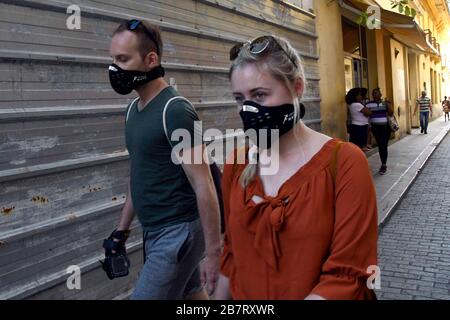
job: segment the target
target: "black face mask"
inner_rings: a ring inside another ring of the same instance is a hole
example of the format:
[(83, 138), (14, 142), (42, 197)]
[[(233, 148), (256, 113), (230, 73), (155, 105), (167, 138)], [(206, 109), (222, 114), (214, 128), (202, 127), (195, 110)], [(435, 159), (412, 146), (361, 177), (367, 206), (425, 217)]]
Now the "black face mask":
[[(242, 110), (240, 112), (244, 127), (244, 131), (251, 129), (255, 129), (258, 136), (258, 141), (254, 141), (258, 147), (264, 147), (259, 139), (259, 130), (266, 129), (267, 135), (267, 149), (271, 148), (271, 129), (279, 129), (279, 137), (291, 130), (294, 126), (295, 122), (294, 115), (294, 104), (286, 104), (279, 106), (266, 107), (252, 101), (244, 101)], [(300, 118), (303, 118), (305, 113), (305, 109), (304, 105), (300, 103)]]
[(164, 76), (165, 72), (163, 67), (161, 66), (156, 67), (148, 72), (137, 71), (125, 70), (121, 68), (115, 64), (109, 65), (109, 77), (112, 88), (119, 94), (124, 95), (131, 93), (135, 89), (144, 84), (156, 79)]

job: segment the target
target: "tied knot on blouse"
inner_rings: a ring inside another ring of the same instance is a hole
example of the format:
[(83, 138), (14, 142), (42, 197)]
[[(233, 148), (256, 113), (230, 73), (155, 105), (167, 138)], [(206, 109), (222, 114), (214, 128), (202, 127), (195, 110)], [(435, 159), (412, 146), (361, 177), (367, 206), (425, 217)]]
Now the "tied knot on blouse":
[(278, 261), (282, 254), (278, 234), (282, 229), (286, 219), (286, 209), (288, 202), (288, 196), (284, 195), (280, 195), (276, 197), (266, 196), (259, 196), (259, 202), (251, 201), (255, 193), (250, 190), (246, 194), (246, 205), (249, 210), (242, 216), (244, 225), (254, 236), (254, 248), (269, 266), (278, 271)]

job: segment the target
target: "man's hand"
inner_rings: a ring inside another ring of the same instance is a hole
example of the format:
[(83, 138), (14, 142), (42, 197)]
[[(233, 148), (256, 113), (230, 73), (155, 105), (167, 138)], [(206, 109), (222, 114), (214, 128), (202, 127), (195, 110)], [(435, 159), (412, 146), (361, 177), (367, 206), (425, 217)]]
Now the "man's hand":
[(129, 230), (120, 231), (114, 230), (108, 238), (103, 241), (103, 247), (105, 250), (105, 260), (100, 262), (104, 271), (105, 271), (107, 275), (110, 280), (119, 277), (127, 276), (129, 274), (130, 262), (127, 256), (126, 250), (125, 243), (129, 235)]
[[(121, 230), (115, 229), (110, 236), (113, 241), (117, 243), (122, 243), (120, 244), (124, 245), (128, 238), (130, 233), (130, 230)], [(114, 255), (116, 252), (115, 250), (111, 250), (111, 251)]]
[(206, 284), (206, 287), (208, 295), (212, 295), (214, 293), (217, 283), (219, 276), (219, 262), (220, 252), (213, 254), (207, 254), (201, 265), (201, 280), (202, 284)]
[[(201, 265), (201, 276), (202, 284), (206, 283), (209, 296), (214, 292), (216, 284), (218, 280), (219, 272), (220, 240), (220, 212), (219, 205), (215, 188), (209, 165), (205, 162), (199, 164), (194, 164), (182, 163), (183, 169), (196, 195), (198, 209), (204, 233), (205, 247), (205, 258)], [(195, 147), (187, 151), (183, 151), (191, 154), (191, 160), (196, 152), (203, 153), (206, 148), (203, 144)]]

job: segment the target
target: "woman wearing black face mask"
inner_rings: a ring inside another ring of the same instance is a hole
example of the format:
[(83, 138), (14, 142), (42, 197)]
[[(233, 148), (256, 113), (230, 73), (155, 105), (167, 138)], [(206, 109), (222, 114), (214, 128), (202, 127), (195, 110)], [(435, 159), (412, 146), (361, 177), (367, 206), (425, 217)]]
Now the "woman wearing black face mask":
[[(233, 93), (238, 103), (245, 130), (278, 129), (279, 139), (268, 145), (257, 139), (253, 141), (259, 147), (256, 153), (254, 147), (234, 151), (228, 158), (224, 168), (223, 183), (223, 192), (226, 226), (220, 276), (216, 295), (217, 299), (371, 299), (376, 296), (366, 285), (368, 267), (377, 263), (377, 209), (374, 185), (365, 156), (355, 145), (334, 139), (310, 129), (300, 120), (304, 113), (298, 99), (303, 95), (305, 77), (299, 55), (286, 40), (273, 36), (264, 36), (247, 43), (233, 47), (230, 53), (231, 60), (230, 77)], [(267, 163), (276, 165), (277, 170), (270, 172), (264, 169)], [(239, 164), (240, 152), (247, 155), (245, 164)]]

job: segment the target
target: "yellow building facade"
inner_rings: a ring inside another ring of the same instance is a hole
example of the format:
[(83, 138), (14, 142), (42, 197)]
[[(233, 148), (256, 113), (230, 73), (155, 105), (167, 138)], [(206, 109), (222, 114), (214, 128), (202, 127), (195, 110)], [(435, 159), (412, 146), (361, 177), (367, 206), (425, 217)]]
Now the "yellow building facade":
[[(369, 89), (369, 94), (376, 86), (381, 89), (385, 97), (392, 101), (400, 128), (394, 137), (398, 139), (411, 132), (411, 129), (419, 126), (418, 114), (414, 115), (415, 102), (423, 89), (433, 101), (433, 119), (442, 116), (441, 102), (444, 96), (450, 96), (449, 58), (450, 46), (450, 17), (448, 5), (445, 0), (422, 1), (409, 0), (408, 6), (414, 9), (417, 13), (414, 18), (398, 12), (398, 8), (392, 9), (390, 0), (336, 0), (334, 1), (315, 1), (315, 12), (317, 16), (318, 49), (320, 58), (319, 64), (321, 97), (322, 129), (326, 134), (343, 138), (347, 137), (345, 128), (347, 113), (344, 98), (347, 91), (353, 87), (364, 87)], [(364, 12), (371, 16), (366, 24), (357, 24), (358, 19)]]

